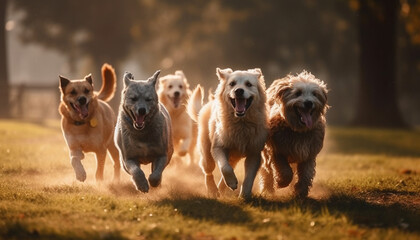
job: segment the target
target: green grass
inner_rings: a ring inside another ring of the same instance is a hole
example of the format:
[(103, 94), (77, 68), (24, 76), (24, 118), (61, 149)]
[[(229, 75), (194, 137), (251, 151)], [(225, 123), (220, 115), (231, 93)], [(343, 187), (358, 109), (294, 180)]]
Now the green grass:
[[(88, 176), (86, 183), (77, 182), (70, 164), (67, 149), (57, 122), (37, 124), (14, 121), (0, 121), (0, 239), (206, 239), (420, 239), (420, 131), (351, 129), (330, 127), (327, 131), (325, 146), (318, 159), (317, 173), (309, 199), (297, 200), (291, 197), (288, 189), (279, 191), (275, 197), (269, 198), (258, 195), (258, 186), (254, 191), (257, 196), (247, 201), (240, 200), (233, 196), (216, 199), (207, 198), (205, 194), (204, 178), (198, 169), (184, 168), (171, 166), (165, 171), (162, 186), (146, 194), (136, 192), (126, 173), (122, 171), (122, 180), (118, 184), (108, 181), (98, 184), (94, 182), (95, 161), (91, 154), (84, 161)], [(107, 160), (105, 176), (112, 177), (112, 164)], [(238, 166), (237, 175), (242, 179), (243, 167)]]

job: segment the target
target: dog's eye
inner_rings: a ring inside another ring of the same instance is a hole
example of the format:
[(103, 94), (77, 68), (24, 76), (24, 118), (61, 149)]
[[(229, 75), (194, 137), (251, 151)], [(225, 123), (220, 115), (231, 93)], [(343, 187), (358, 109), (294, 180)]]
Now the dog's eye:
[(138, 100), (138, 97), (130, 97), (129, 99), (134, 102)]
[(246, 86), (248, 87), (252, 87), (253, 86), (250, 82), (246, 82)]
[(236, 83), (237, 82), (233, 81), (228, 84), (232, 87), (236, 85)]
[(295, 94), (296, 97), (298, 97), (302, 95), (302, 91), (297, 91)]
[(74, 89), (69, 93), (72, 95), (76, 95), (77, 93)]
[(184, 87), (181, 85), (179, 85), (179, 88), (182, 89)]
[(85, 89), (84, 92), (86, 94), (88, 94), (90, 92), (89, 89)]
[(169, 85), (168, 88), (170, 89), (174, 86), (171, 85)]
[(145, 101), (148, 102), (152, 101), (152, 98), (145, 98)]

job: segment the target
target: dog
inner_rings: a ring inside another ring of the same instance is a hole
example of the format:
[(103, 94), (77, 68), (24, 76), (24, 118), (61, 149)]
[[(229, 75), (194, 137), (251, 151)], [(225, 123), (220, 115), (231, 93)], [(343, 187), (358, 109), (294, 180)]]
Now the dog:
[(171, 117), (173, 130), (173, 143), (178, 156), (186, 156), (188, 153), (189, 161), (188, 165), (191, 166), (195, 162), (194, 158), (197, 138), (197, 124), (191, 119), (187, 113), (186, 108), (187, 101), (191, 93), (187, 79), (182, 71), (178, 70), (173, 74), (167, 75), (159, 79), (159, 85), (158, 92), (159, 100), (165, 107), (168, 111)]
[(84, 157), (84, 153), (91, 152), (95, 153), (97, 162), (96, 177), (97, 182), (103, 180), (104, 167), (107, 151), (109, 152), (114, 164), (114, 180), (118, 182), (120, 175), (120, 164), (118, 151), (113, 141), (114, 128), (116, 123), (116, 117), (112, 109), (106, 102), (110, 101), (114, 95), (116, 88), (116, 81), (115, 70), (109, 64), (104, 64), (101, 69), (102, 75), (102, 86), (99, 92), (94, 92), (92, 77), (90, 74), (79, 80), (71, 80), (59, 75), (59, 86), (61, 93), (61, 101), (59, 107), (59, 112), (61, 116), (61, 128), (66, 142), (70, 152), (71, 164), (75, 170), (76, 179), (82, 182), (86, 180), (86, 172), (81, 162)]
[[(124, 84), (115, 134), (115, 142), (119, 151), (122, 164), (126, 172), (132, 176), (132, 180), (137, 190), (145, 193), (149, 191), (149, 182), (151, 187), (156, 187), (160, 185), (163, 171), (169, 163), (173, 153), (171, 118), (164, 106), (158, 100), (158, 96), (156, 90), (156, 85), (160, 71), (156, 71), (154, 75), (147, 80), (135, 80), (132, 74), (128, 72), (125, 73), (123, 78)], [(147, 181), (144, 172), (140, 169), (140, 164), (149, 164), (150, 162), (152, 171)]]
[[(202, 106), (199, 101), (203, 99), (203, 89), (199, 85), (194, 91), (188, 103), (188, 112), (192, 119), (198, 122), (199, 130), (198, 139), (201, 156), (200, 165), (205, 175), (205, 182), (209, 196), (216, 197), (225, 191), (228, 187), (234, 191), (239, 183), (233, 170), (240, 159), (245, 157), (245, 176), (241, 187), (239, 197), (250, 198), (254, 180), (261, 164), (261, 153), (263, 149), (268, 135), (265, 83), (261, 70), (257, 68), (245, 71), (234, 71), (230, 68), (224, 69), (217, 68), (216, 71), (219, 81), (213, 100)], [(216, 162), (221, 172), (222, 177), (217, 187), (214, 180), (213, 173)]]
[(290, 75), (282, 79), (275, 80), (267, 90), (268, 104), (270, 109), (269, 118), (269, 135), (266, 146), (263, 153), (263, 166), (261, 169), (261, 187), (264, 193), (272, 194), (274, 191), (274, 183), (280, 188), (286, 187), (291, 183), (293, 176), (293, 171), (290, 164), (297, 163), (297, 168), (296, 172), (298, 179), (294, 186), (294, 194), (298, 197), (307, 197), (310, 188), (315, 174), (316, 157), (323, 147), (326, 123), (325, 115), (328, 108), (327, 101), (327, 88), (325, 83), (310, 73), (304, 71), (296, 76)]

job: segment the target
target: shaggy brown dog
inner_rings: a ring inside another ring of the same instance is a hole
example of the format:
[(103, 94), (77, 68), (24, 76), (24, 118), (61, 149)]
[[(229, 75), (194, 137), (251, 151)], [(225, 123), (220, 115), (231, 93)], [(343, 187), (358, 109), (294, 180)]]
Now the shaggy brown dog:
[(159, 87), (158, 92), (159, 100), (166, 108), (171, 116), (173, 136), (173, 143), (176, 151), (179, 156), (185, 156), (188, 154), (189, 159), (188, 166), (194, 163), (195, 150), (197, 138), (197, 125), (188, 115), (186, 109), (187, 101), (191, 93), (187, 79), (182, 71), (179, 70), (172, 74), (164, 76), (159, 79)]
[[(200, 164), (205, 176), (207, 189), (210, 196), (215, 197), (219, 196), (219, 190), (222, 191), (228, 187), (233, 190), (237, 189), (238, 181), (233, 169), (241, 158), (246, 157), (245, 162), (245, 175), (240, 193), (240, 197), (246, 198), (250, 196), (254, 180), (261, 163), (261, 154), (268, 134), (267, 127), (265, 85), (264, 79), (260, 69), (255, 69), (244, 71), (233, 71), (229, 69), (222, 70), (217, 67), (217, 75), (219, 79), (219, 83), (213, 100), (209, 102), (201, 108), (202, 90), (200, 86), (196, 88), (188, 104), (188, 112), (193, 119), (198, 122), (199, 128), (199, 135), (198, 139), (201, 156)], [(216, 162), (221, 172), (222, 177), (217, 188), (214, 180), (213, 173)]]
[(271, 193), (275, 192), (273, 187), (274, 181), (280, 189), (287, 186), (291, 183), (293, 176), (293, 172), (290, 163), (297, 163), (297, 172), (298, 180), (294, 186), (295, 195), (302, 197), (306, 197), (311, 186), (315, 173), (316, 157), (323, 147), (326, 120), (325, 119), (325, 114), (328, 107), (327, 102), (327, 89), (324, 83), (308, 72), (305, 71), (296, 76), (289, 75), (285, 78), (274, 81), (271, 86), (267, 89), (268, 101), (270, 109), (269, 124), (269, 137), (264, 152), (264, 158), (263, 167), (261, 170), (261, 185), (263, 192)]
[(98, 93), (93, 91), (93, 84), (91, 74), (80, 80), (68, 80), (60, 75), (61, 102), (59, 107), (59, 111), (62, 117), (61, 122), (62, 131), (70, 152), (71, 163), (74, 169), (76, 175), (76, 179), (83, 182), (86, 178), (86, 173), (81, 161), (84, 157), (84, 153), (89, 152), (95, 152), (97, 163), (96, 180), (102, 180), (106, 155), (108, 150), (114, 163), (114, 180), (118, 180), (120, 175), (120, 167), (119, 154), (113, 140), (114, 130), (116, 122), (116, 118), (113, 111), (106, 102), (112, 99), (116, 88), (116, 78), (114, 69), (109, 64), (104, 64), (102, 68), (102, 87)]

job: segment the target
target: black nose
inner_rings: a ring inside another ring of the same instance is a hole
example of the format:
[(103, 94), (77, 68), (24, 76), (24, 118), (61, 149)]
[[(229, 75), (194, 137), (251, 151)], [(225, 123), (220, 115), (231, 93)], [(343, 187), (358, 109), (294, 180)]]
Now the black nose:
[(307, 109), (311, 109), (313, 107), (313, 103), (310, 101), (305, 101), (304, 103), (304, 107)]
[(180, 96), (180, 92), (176, 91), (174, 94), (175, 97), (179, 97)]
[(86, 98), (82, 96), (83, 97), (79, 97), (77, 101), (78, 101), (80, 105), (82, 105), (86, 104), (87, 100)]
[(244, 93), (244, 90), (241, 88), (239, 88), (235, 90), (235, 96), (238, 97), (242, 97)]
[(138, 110), (138, 114), (141, 115), (145, 115), (146, 113), (146, 109), (145, 108), (141, 108)]

